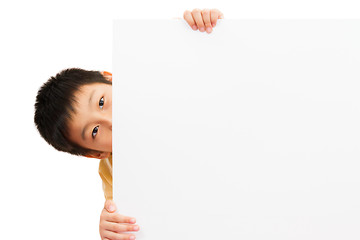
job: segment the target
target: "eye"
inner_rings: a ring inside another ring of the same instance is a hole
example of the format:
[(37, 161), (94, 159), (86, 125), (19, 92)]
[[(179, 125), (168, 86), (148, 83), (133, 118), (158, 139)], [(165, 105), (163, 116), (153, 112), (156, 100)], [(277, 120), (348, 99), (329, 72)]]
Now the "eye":
[(92, 136), (94, 139), (97, 134), (99, 126), (98, 126), (94, 128), (92, 134)]
[(99, 105), (100, 109), (103, 109), (104, 101), (104, 97), (100, 97), (102, 98), (99, 100)]

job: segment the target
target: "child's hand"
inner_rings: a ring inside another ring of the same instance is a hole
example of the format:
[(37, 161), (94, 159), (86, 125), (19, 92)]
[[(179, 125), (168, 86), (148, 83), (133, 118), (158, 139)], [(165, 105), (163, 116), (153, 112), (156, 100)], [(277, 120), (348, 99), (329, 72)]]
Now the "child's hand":
[(129, 240), (135, 239), (135, 234), (125, 233), (123, 232), (138, 231), (140, 226), (133, 224), (137, 221), (133, 218), (125, 216), (115, 213), (116, 209), (115, 203), (111, 200), (107, 200), (101, 214), (99, 227), (101, 239), (112, 240)]
[(200, 32), (204, 32), (206, 30), (207, 34), (212, 32), (212, 28), (216, 26), (217, 19), (223, 19), (224, 17), (223, 13), (216, 9), (205, 9), (201, 10), (199, 9), (195, 9), (191, 12), (187, 10), (184, 13), (184, 18), (193, 30), (198, 30), (199, 28)]

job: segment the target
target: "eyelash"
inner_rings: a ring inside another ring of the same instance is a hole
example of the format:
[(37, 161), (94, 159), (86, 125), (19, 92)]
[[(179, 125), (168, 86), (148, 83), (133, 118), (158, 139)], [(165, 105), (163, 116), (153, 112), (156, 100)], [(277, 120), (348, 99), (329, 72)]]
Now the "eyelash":
[[(92, 134), (92, 138), (95, 138), (97, 134), (99, 127), (100, 126), (97, 126), (93, 129)], [(103, 109), (104, 103), (104, 97), (101, 97), (99, 101), (99, 105), (100, 109)]]
[(104, 97), (101, 97), (99, 101), (99, 105), (100, 109), (103, 109), (104, 101)]
[(97, 126), (93, 129), (92, 136), (94, 139), (97, 134), (99, 126)]

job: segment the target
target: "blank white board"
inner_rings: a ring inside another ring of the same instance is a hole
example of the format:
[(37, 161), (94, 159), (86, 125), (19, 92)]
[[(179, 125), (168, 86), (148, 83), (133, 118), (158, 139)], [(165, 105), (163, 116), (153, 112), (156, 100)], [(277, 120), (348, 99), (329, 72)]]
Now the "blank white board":
[(246, 239), (302, 239), (360, 239), (360, 59), (360, 20), (220, 20), (211, 35), (191, 30), (184, 20), (114, 20), (113, 142), (114, 176), (114, 198), (120, 213), (135, 217), (141, 229), (136, 238), (145, 240)]

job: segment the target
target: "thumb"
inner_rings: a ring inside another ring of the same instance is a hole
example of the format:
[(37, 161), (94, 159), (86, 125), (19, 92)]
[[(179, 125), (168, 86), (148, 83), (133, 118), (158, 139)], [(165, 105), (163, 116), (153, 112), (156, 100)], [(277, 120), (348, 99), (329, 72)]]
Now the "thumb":
[(116, 211), (116, 207), (115, 203), (111, 200), (106, 200), (104, 207), (107, 211), (111, 213)]

